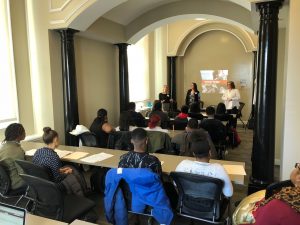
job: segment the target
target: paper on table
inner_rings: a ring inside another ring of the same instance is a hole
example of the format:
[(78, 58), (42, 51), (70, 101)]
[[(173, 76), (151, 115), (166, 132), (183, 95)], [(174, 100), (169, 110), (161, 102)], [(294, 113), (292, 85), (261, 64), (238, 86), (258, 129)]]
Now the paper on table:
[(89, 156), (85, 158), (84, 158), (80, 160), (88, 163), (94, 163), (99, 162), (105, 160), (114, 156), (114, 155), (109, 154), (105, 153), (102, 152), (102, 153), (97, 154)]
[(66, 156), (67, 155), (71, 154), (72, 152), (73, 151), (69, 151), (63, 150), (55, 149), (55, 152), (58, 154), (59, 158), (62, 158)]
[(72, 153), (71, 154), (64, 157), (63, 158), (65, 159), (76, 160), (84, 157), (90, 153), (84, 152), (74, 152)]
[(241, 165), (225, 165), (227, 164), (223, 165), (223, 166), (229, 175), (246, 175), (246, 173), (244, 167)]
[[(67, 151), (63, 150), (55, 149), (55, 151), (58, 155), (60, 159), (61, 158), (67, 155), (72, 153), (71, 151)], [(25, 152), (26, 157), (27, 156), (33, 156), (37, 150), (38, 149), (32, 149)]]
[(26, 157), (27, 156), (33, 156), (37, 150), (38, 149), (32, 149), (25, 152)]

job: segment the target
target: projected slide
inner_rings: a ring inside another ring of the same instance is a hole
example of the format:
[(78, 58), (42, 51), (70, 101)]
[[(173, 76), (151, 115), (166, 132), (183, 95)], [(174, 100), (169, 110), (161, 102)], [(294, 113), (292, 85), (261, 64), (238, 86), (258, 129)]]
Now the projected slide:
[(218, 93), (223, 94), (226, 89), (228, 73), (228, 70), (200, 70), (201, 81), (202, 89), (202, 93)]

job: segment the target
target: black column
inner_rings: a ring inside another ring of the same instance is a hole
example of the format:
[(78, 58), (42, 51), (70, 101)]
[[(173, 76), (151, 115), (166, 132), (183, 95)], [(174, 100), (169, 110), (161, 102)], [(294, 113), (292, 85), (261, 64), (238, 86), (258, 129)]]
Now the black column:
[(282, 4), (282, 1), (271, 1), (269, 2), (257, 3), (257, 8), (260, 13), (259, 42), (257, 68), (257, 86), (256, 101), (254, 117), (255, 121), (253, 142), (252, 159), (252, 175), (250, 179), (249, 192), (264, 188), (267, 185), (274, 181), (274, 162), (275, 140), (275, 128), (276, 106), (276, 87), (277, 65), (278, 33), (278, 16), (279, 10)]
[(169, 56), (167, 57), (168, 69), (167, 67), (168, 73), (168, 87), (169, 85), (171, 100), (172, 98), (175, 102), (176, 100), (176, 60), (177, 56)]
[(120, 102), (120, 112), (125, 111), (129, 102), (129, 88), (128, 71), (128, 67), (127, 48), (128, 44), (126, 43), (120, 43), (115, 45), (119, 46), (118, 47), (119, 51), (119, 82)]
[(64, 109), (64, 114), (65, 136), (65, 144), (72, 146), (78, 146), (78, 138), (68, 133), (72, 130), (79, 124), (78, 105), (77, 89), (76, 74), (75, 62), (74, 45), (74, 34), (79, 31), (71, 29), (61, 29), (56, 31), (60, 32), (61, 40), (61, 49), (62, 65), (63, 87)]

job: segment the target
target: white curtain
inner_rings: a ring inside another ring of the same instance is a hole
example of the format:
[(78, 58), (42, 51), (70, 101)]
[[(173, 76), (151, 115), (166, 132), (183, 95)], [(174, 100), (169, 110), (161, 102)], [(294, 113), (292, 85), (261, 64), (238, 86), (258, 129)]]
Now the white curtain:
[(10, 123), (18, 121), (18, 116), (17, 97), (15, 76), (14, 63), (12, 39), (11, 27), (10, 14), (9, 4), (9, 0), (1, 0), (0, 3), (0, 105), (1, 103), (0, 112), (0, 129), (6, 127)]

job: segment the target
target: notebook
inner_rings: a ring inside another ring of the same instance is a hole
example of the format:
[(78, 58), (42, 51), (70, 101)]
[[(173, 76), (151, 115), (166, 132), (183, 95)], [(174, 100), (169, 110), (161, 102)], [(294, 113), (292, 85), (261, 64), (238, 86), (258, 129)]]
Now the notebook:
[(0, 203), (0, 224), (11, 225), (25, 225), (25, 220), (26, 210), (24, 209), (13, 206), (8, 205), (6, 204)]

